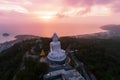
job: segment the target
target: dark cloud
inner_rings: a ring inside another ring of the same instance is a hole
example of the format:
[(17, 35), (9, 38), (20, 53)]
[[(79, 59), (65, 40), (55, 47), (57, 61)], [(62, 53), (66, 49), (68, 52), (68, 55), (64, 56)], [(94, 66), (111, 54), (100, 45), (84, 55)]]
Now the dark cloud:
[[(22, 13), (21, 13), (14, 11), (10, 10), (12, 11), (0, 11), (0, 18), (2, 17), (6, 19), (9, 19), (10, 21), (10, 17), (12, 20), (13, 18), (16, 19), (18, 18), (18, 20), (20, 16), (20, 18), (23, 17), (28, 16), (26, 14)], [(0, 19), (0, 20), (1, 20), (2, 19)]]
[(111, 4), (109, 3), (113, 2), (117, 0), (63, 0), (65, 3), (72, 6), (73, 4), (73, 6), (76, 5), (83, 5), (90, 6), (96, 4)]
[(118, 1), (114, 2), (111, 8), (113, 8), (111, 9), (115, 11), (113, 12), (120, 12), (120, 0), (116, 0)]
[(90, 7), (94, 4), (93, 0), (63, 0), (63, 4), (68, 5), (66, 6), (77, 7), (82, 7), (80, 6), (85, 7)]
[(115, 13), (120, 11), (120, 0), (63, 0), (64, 4), (67, 4), (68, 6), (75, 7), (83, 7), (87, 8), (83, 11), (79, 11), (79, 13), (77, 14), (81, 15), (79, 14), (84, 14), (90, 11), (91, 7), (95, 5), (99, 5), (106, 6), (110, 7), (113, 12), (115, 12)]
[(68, 16), (61, 13), (57, 13), (56, 16), (59, 18), (63, 18)]
[(64, 0), (65, 3), (72, 6), (77, 5), (81, 5), (82, 1), (81, 3), (81, 0)]
[(96, 4), (109, 4), (117, 0), (94, 0), (92, 1)]
[[(48, 9), (47, 5), (51, 7), (52, 8), (53, 6), (53, 11), (55, 6), (56, 9), (59, 8), (57, 11), (58, 11), (58, 15), (57, 13), (56, 16), (62, 18), (68, 16), (70, 16), (66, 14), (63, 14), (71, 11), (71, 8), (74, 8), (74, 11), (71, 13), (69, 14), (72, 15), (84, 15), (89, 12), (91, 11), (91, 7), (95, 5), (100, 5), (111, 8), (111, 12), (114, 12), (115, 13), (120, 11), (120, 0), (20, 0), (22, 1), (14, 0), (1, 0), (0, 3), (2, 4), (4, 3), (5, 5), (9, 5), (8, 4), (12, 6), (11, 9), (12, 7), (15, 12), (15, 10), (21, 12), (23, 11), (24, 13), (25, 11), (28, 12), (26, 11), (30, 12), (38, 10), (44, 10), (45, 7), (46, 11)], [(17, 6), (19, 7), (17, 8), (21, 10), (16, 10), (14, 7), (15, 7)], [(80, 10), (78, 9), (82, 7), (82, 8), (86, 8), (84, 10)], [(30, 3), (31, 3), (31, 5), (27, 5)], [(57, 5), (58, 4), (60, 5)]]
[(78, 15), (83, 15), (90, 11), (90, 7), (86, 7), (86, 9), (82, 11), (78, 11), (77, 14)]

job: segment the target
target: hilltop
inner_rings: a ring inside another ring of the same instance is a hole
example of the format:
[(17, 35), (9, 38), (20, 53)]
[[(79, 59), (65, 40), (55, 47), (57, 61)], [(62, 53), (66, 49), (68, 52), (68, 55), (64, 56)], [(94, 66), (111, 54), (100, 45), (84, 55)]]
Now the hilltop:
[[(118, 39), (83, 39), (83, 38), (81, 39), (69, 37), (62, 37), (64, 38), (60, 38), (60, 40), (62, 44), (63, 49), (67, 49), (69, 45), (70, 47), (70, 49), (78, 59), (78, 60), (83, 62), (88, 70), (89, 71), (94, 74), (97, 79), (98, 80), (116, 80), (120, 79), (119, 75), (120, 71), (119, 65), (120, 65), (120, 45), (120, 40)], [(36, 39), (29, 39), (31, 40), (26, 40), (15, 44), (11, 47), (7, 49), (0, 54), (0, 79), (3, 80), (13, 80), (13, 78), (17, 73), (20, 69), (20, 68), (24, 54), (28, 51), (35, 45), (36, 45)], [(43, 51), (44, 49), (46, 53), (49, 52), (49, 45), (50, 39), (48, 38), (41, 38), (43, 47)], [(36, 80), (38, 80), (39, 79), (35, 79), (36, 75), (32, 75), (32, 73), (28, 74), (27, 74), (28, 72), (24, 73), (22, 72), (23, 75), (20, 76), (28, 77), (28, 80), (30, 76)], [(32, 63), (30, 60), (30, 65), (32, 65)], [(31, 68), (35, 66), (33, 64), (33, 66)], [(40, 66), (43, 68), (45, 67)], [(28, 71), (30, 72), (32, 71)], [(26, 78), (25, 80), (27, 80)], [(79, 71), (79, 68), (78, 69)]]

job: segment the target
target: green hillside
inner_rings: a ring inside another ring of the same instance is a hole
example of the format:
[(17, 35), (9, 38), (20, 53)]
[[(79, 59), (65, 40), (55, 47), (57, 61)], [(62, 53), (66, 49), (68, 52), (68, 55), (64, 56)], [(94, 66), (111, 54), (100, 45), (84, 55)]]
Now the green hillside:
[(20, 43), (18, 43), (6, 50), (0, 53), (0, 80), (12, 80), (13, 77), (19, 69), (22, 61), (22, 58), (26, 51), (30, 49), (34, 44), (34, 40), (26, 40), (28, 41), (24, 41)]
[[(119, 80), (120, 78), (119, 73), (120, 75), (120, 39), (81, 39), (65, 37), (64, 38), (60, 38), (60, 40), (62, 44), (62, 48), (65, 49), (70, 48), (70, 50), (79, 50), (76, 52), (74, 52), (75, 56), (81, 61), (85, 64), (88, 70), (89, 71), (94, 74), (97, 79), (98, 80)], [(0, 80), (12, 80), (15, 74), (16, 75), (18, 76), (17, 80), (38, 80), (38, 75), (44, 73), (45, 70), (44, 69), (47, 69), (47, 65), (45, 63), (46, 67), (44, 68), (41, 67), (43, 67), (41, 63), (35, 63), (31, 61), (26, 63), (26, 65), (31, 66), (25, 71), (20, 71), (20, 66), (22, 62), (22, 58), (26, 51), (30, 50), (32, 46), (36, 45), (35, 40), (34, 38), (34, 40), (30, 40), (24, 41), (20, 43), (16, 44), (12, 47), (6, 50), (1, 53), (0, 54)], [(49, 45), (50, 39), (46, 38), (42, 38), (43, 49), (47, 52), (49, 51)], [(44, 71), (41, 71), (41, 68), (42, 68), (42, 70)], [(33, 70), (29, 69), (32, 68)], [(35, 65), (35, 66), (33, 65), (34, 63)], [(36, 71), (37, 68), (37, 73)]]
[(76, 50), (76, 49), (79, 51), (75, 52), (74, 51), (75, 56), (86, 65), (87, 69), (96, 76), (97, 80), (119, 80), (120, 78), (120, 74), (119, 76), (120, 72), (120, 39), (83, 39), (67, 38), (63, 38), (61, 39), (63, 44), (65, 44), (65, 47), (69, 45), (70, 43), (70, 50)]

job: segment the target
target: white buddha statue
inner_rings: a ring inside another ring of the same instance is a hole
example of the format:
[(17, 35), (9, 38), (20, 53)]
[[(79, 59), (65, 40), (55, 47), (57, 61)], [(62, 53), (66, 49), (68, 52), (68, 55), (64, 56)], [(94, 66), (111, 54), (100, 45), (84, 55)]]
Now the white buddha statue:
[(65, 51), (61, 49), (61, 44), (59, 40), (58, 42), (58, 37), (56, 33), (54, 33), (52, 39), (53, 40), (50, 44), (50, 51), (48, 55), (49, 56), (47, 56), (50, 61), (60, 62), (65, 60), (66, 58)]

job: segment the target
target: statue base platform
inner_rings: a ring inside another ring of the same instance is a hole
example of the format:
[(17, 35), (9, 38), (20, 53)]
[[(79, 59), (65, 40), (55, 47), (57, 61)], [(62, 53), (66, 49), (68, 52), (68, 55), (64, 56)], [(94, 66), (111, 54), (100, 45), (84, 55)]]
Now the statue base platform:
[(49, 63), (49, 66), (58, 65), (60, 65), (69, 64), (71, 60), (70, 59), (69, 57), (65, 57), (67, 58), (63, 61), (52, 61), (48, 59), (47, 58), (47, 62)]

